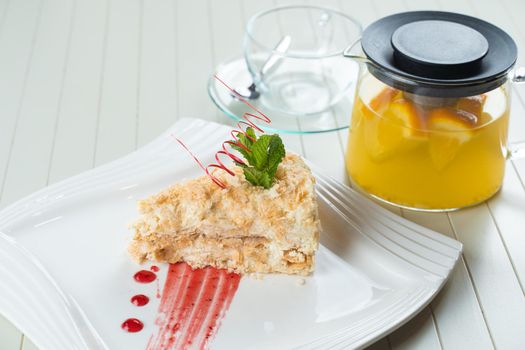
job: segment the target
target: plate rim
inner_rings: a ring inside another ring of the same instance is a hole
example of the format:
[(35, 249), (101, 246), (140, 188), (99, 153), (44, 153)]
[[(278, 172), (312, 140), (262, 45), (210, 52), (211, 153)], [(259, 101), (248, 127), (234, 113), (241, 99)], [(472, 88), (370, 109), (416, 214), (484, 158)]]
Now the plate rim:
[[(72, 296), (65, 295), (52, 276), (31, 252), (17, 242), (16, 237), (9, 234), (9, 226), (18, 221), (22, 220), (36, 210), (44, 208), (63, 198), (56, 198), (51, 196), (80, 182), (85, 188), (85, 184), (115, 173), (124, 166), (136, 163), (135, 159), (144, 154), (155, 154), (159, 152), (164, 152), (168, 142), (172, 142), (173, 133), (181, 134), (193, 128), (207, 129), (209, 133), (218, 129), (230, 129), (225, 125), (193, 118), (182, 118), (170, 126), (166, 131), (149, 143), (131, 153), (111, 162), (86, 171), (39, 190), (11, 204), (0, 211), (0, 249), (4, 245), (14, 249), (12, 253), (18, 252), (27, 257), (29, 266), (25, 266), (26, 269), (37, 271), (45, 276), (50, 284), (55, 286), (59, 295), (63, 295), (62, 302), (70, 312), (82, 312)], [(424, 227), (396, 215), (368, 199), (363, 195), (332, 178), (323, 174), (315, 165), (307, 161), (317, 180), (338, 185), (357, 200), (364, 201), (376, 214), (389, 220), (405, 226), (415, 232), (448, 246), (454, 254), (445, 267), (445, 274), (435, 274), (438, 278), (434, 289), (429, 292), (422, 301), (412, 306), (407, 315), (376, 330), (348, 345), (360, 348), (368, 345), (403, 325), (430, 303), (443, 287), (460, 257), (463, 248), (461, 243), (456, 240)], [(10, 317), (0, 306), (0, 311), (21, 330), (30, 337), (35, 339), (35, 344), (45, 349), (45, 344), (39, 344), (38, 337), (34, 337), (35, 330), (31, 330), (15, 317)], [(92, 339), (100, 339), (99, 347), (103, 349), (107, 347), (84, 315), (86, 322), (83, 326), (90, 330), (92, 338), (88, 344), (95, 344)], [(77, 344), (83, 344), (87, 349), (86, 340), (82, 334), (77, 332)], [(0, 268), (0, 275), (8, 273), (5, 267)], [(312, 344), (298, 344), (297, 348), (307, 347)], [(67, 312), (63, 317), (76, 318)], [(177, 153), (170, 153), (170, 157), (177, 157)], [(393, 254), (387, 248), (386, 253)], [(5, 280), (0, 285), (7, 285)], [(334, 335), (328, 333), (326, 337)], [(344, 335), (339, 338), (345, 340)], [(16, 276), (11, 276), (11, 281)], [(343, 330), (337, 330), (338, 334)]]

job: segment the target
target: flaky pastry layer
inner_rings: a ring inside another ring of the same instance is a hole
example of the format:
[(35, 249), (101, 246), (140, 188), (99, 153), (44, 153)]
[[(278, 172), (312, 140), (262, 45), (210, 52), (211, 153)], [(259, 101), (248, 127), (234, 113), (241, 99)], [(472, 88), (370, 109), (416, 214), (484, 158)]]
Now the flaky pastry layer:
[(246, 181), (241, 168), (235, 167), (233, 177), (218, 170), (216, 174), (228, 187), (223, 190), (205, 176), (177, 184), (157, 194), (139, 202), (140, 219), (134, 224), (135, 234), (129, 248), (131, 255), (140, 262), (147, 260), (172, 263), (184, 261), (196, 268), (208, 265), (241, 273), (266, 273), (275, 272), (305, 275), (313, 271), (315, 252), (318, 246), (320, 228), (314, 187), (315, 181), (309, 169), (300, 157), (294, 154), (287, 154), (277, 171), (275, 184), (270, 189), (254, 186)]

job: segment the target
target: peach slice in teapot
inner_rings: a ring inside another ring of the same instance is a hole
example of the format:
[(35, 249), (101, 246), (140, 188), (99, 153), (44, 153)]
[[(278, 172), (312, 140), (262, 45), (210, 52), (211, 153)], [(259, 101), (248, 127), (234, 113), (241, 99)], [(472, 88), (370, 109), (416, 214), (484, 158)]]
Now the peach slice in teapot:
[(431, 111), (428, 116), (428, 124), (429, 152), (436, 169), (441, 170), (447, 167), (455, 158), (457, 153), (464, 143), (468, 142), (474, 134), (473, 128), (476, 127), (477, 119), (470, 118), (460, 111), (447, 108), (438, 108)]
[(365, 145), (369, 153), (375, 160), (380, 161), (390, 158), (390, 157), (415, 148), (421, 144), (421, 141), (425, 139), (424, 122), (422, 112), (409, 101), (402, 98), (398, 98), (390, 102), (385, 110), (375, 118), (367, 120), (365, 126)]

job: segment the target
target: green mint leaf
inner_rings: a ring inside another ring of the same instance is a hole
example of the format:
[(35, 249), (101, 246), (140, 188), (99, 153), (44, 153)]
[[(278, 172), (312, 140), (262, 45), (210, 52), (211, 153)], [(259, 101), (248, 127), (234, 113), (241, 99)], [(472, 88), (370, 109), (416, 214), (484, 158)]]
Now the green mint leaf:
[(240, 132), (236, 134), (238, 141), (232, 140), (233, 143), (241, 143), (244, 147), (239, 146), (241, 145), (232, 145), (232, 148), (238, 151), (247, 160), (250, 165), (253, 161), (251, 149), (254, 143), (254, 142), (257, 138), (254, 131), (252, 127), (248, 127), (244, 133)]
[(271, 136), (271, 139), (269, 145), (268, 153), (269, 153), (268, 159), (268, 163), (267, 170), (268, 168), (268, 173), (273, 182), (274, 177), (279, 164), (280, 164), (286, 153), (285, 150), (284, 145), (279, 135), (275, 134)]
[[(236, 145), (230, 144), (230, 145), (233, 149), (237, 151), (249, 162), (249, 160), (251, 157), (251, 152), (250, 152), (245, 149), (241, 147)], [(242, 163), (235, 162), (237, 166), (238, 165), (242, 165)]]
[(251, 167), (247, 167), (243, 169), (244, 174), (247, 181), (256, 186), (261, 186), (265, 188), (266, 189), (270, 188), (272, 184), (272, 179), (271, 181), (270, 177), (266, 171), (261, 171), (256, 169), (256, 168)]
[[(248, 127), (246, 130), (246, 134), (252, 139), (251, 141), (250, 138), (248, 138), (251, 142), (255, 142), (253, 141), (252, 140), (256, 140), (257, 138), (257, 137), (253, 128), (252, 127)], [(244, 134), (242, 135), (246, 137)]]
[(237, 162), (234, 163), (243, 168), (243, 172), (247, 181), (256, 186), (261, 186), (267, 189), (273, 185), (276, 171), (278, 167), (285, 155), (285, 149), (281, 139), (278, 134), (270, 135), (263, 135), (257, 137), (253, 128), (249, 126), (244, 133), (238, 132), (236, 136), (238, 140), (232, 140), (230, 146), (244, 157), (248, 164), (244, 164)]
[(251, 162), (250, 164), (259, 170), (263, 170), (267, 167), (268, 161), (268, 148), (272, 136), (266, 135), (261, 135), (253, 145), (251, 149), (252, 150), (253, 164)]
[(254, 132), (253, 128), (249, 127), (248, 127), (244, 133), (240, 132), (237, 133), (237, 137), (242, 144), (250, 150), (253, 144), (257, 139), (257, 137)]

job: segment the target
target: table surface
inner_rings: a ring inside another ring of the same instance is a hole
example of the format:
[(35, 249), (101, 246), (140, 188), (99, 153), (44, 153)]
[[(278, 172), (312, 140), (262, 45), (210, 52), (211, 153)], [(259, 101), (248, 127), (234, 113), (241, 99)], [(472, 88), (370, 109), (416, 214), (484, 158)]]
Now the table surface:
[[(446, 0), (351, 1), (325, 0), (298, 1), (246, 0), (0, 0), (0, 196), (0, 206), (4, 206), (45, 186), (129, 153), (154, 138), (180, 117), (196, 117), (226, 123), (231, 123), (213, 105), (206, 92), (206, 82), (213, 68), (221, 62), (239, 55), (245, 22), (256, 11), (289, 3), (316, 4), (335, 8), (350, 14), (365, 25), (378, 18), (399, 11), (426, 9), (445, 10), (469, 14), (492, 22), (510, 33), (525, 53), (525, 44), (524, 1)], [(370, 347), (376, 349), (525, 349), (525, 160), (508, 161), (503, 190), (486, 203), (457, 212), (429, 214), (389, 208), (400, 215), (463, 242), (464, 252), (449, 282), (427, 308), (398, 330)], [(312, 135), (283, 135), (287, 145), (323, 168), (332, 176), (342, 181), (346, 180), (343, 159), (347, 131)], [(525, 85), (513, 87), (510, 142), (525, 141)], [(0, 315), (0, 350), (36, 349), (32, 342)], [(525, 54), (518, 61), (525, 66)]]

